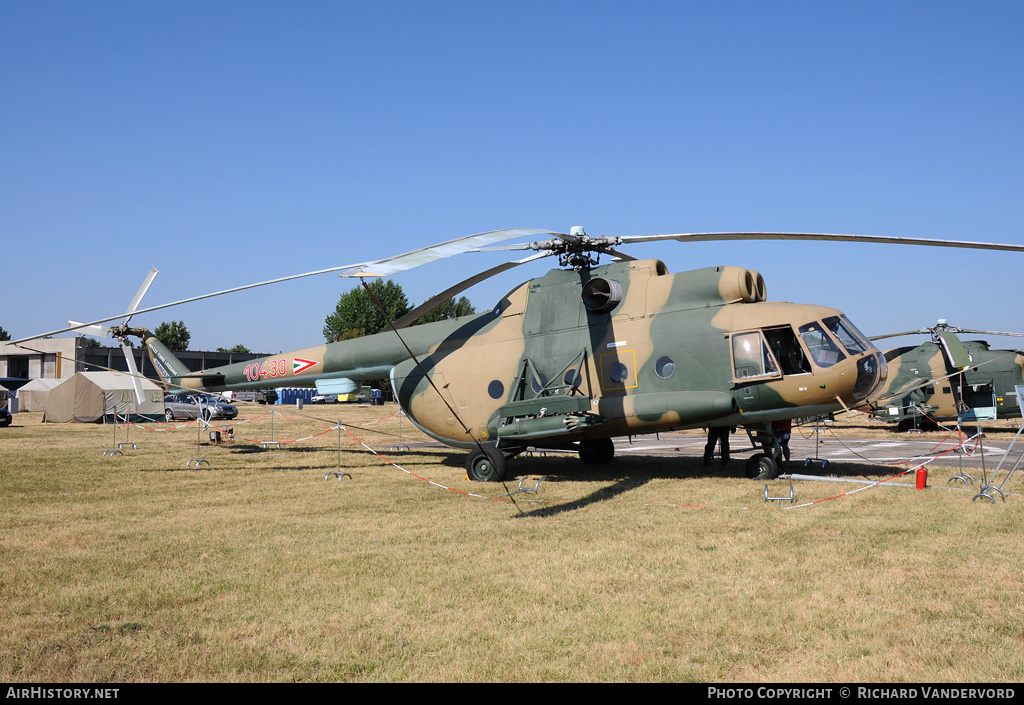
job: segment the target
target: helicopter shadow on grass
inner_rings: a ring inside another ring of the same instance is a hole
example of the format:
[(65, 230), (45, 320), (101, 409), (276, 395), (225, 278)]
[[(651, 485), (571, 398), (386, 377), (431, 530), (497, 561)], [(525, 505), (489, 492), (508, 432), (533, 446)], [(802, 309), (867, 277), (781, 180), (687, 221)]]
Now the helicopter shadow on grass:
[(573, 455), (552, 454), (538, 457), (519, 457), (509, 463), (505, 483), (511, 488), (522, 478), (540, 477), (544, 483), (579, 483), (596, 485), (593, 491), (578, 499), (555, 506), (549, 506), (518, 514), (517, 517), (542, 517), (559, 515), (620, 497), (655, 480), (693, 478), (744, 478), (742, 462), (734, 462), (727, 466), (702, 467), (700, 458), (688, 456), (644, 456), (616, 457), (610, 464), (583, 464)]
[[(598, 487), (588, 495), (561, 505), (545, 507), (521, 513), (517, 517), (537, 517), (554, 516), (620, 497), (655, 480), (664, 479), (730, 479), (743, 483), (763, 484), (765, 480), (751, 480), (745, 474), (745, 459), (739, 456), (723, 467), (717, 460), (712, 466), (704, 467), (699, 456), (666, 456), (618, 457), (609, 465), (584, 465), (570, 456), (549, 458), (531, 458), (510, 463), (507, 483), (519, 477), (542, 476), (545, 482), (598, 483)], [(865, 463), (830, 464), (828, 468), (805, 467), (802, 461), (790, 463), (782, 472), (802, 475), (850, 479), (876, 482), (890, 479), (903, 472), (903, 468)]]

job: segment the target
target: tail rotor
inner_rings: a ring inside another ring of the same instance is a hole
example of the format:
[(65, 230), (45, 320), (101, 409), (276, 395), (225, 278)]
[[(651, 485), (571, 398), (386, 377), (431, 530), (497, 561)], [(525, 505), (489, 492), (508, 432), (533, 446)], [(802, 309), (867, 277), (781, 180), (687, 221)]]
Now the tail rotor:
[(141, 405), (145, 400), (145, 393), (141, 382), (142, 378), (138, 370), (132, 346), (128, 338), (129, 334), (138, 334), (136, 330), (129, 328), (128, 324), (154, 280), (159, 271), (153, 267), (146, 277), (125, 311), (126, 316), (122, 323), (112, 328), (96, 324), (87, 324), (74, 321), (68, 321), (68, 330), (75, 330), (103, 337), (111, 336), (117, 338), (126, 360), (137, 402)]

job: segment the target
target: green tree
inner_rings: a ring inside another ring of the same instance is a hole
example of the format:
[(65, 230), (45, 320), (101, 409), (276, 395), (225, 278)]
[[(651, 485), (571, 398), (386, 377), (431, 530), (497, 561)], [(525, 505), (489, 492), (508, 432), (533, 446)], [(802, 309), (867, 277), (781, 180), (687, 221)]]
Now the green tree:
[(412, 309), (400, 285), (390, 280), (383, 280), (378, 278), (369, 283), (368, 287), (384, 309), (387, 315), (383, 314), (365, 289), (360, 285), (341, 295), (333, 313), (326, 317), (323, 334), (327, 342), (375, 334), (385, 329), (389, 320), (394, 321)]
[(239, 344), (229, 348), (218, 347), (216, 351), (223, 353), (252, 353), (245, 345)]
[(90, 337), (82, 336), (80, 343), (80, 347), (85, 348), (98, 348), (102, 346), (100, 341)]
[(456, 300), (454, 297), (442, 303), (416, 320), (412, 325), (417, 325), (451, 319), (476, 313), (475, 309), (471, 304), (467, 297), (463, 296)]
[(190, 334), (182, 321), (172, 321), (170, 322), (163, 322), (155, 329), (154, 333), (155, 337), (171, 351), (182, 351), (187, 350), (190, 340)]
[(10, 334), (0, 325), (0, 341), (7, 341), (11, 340)]

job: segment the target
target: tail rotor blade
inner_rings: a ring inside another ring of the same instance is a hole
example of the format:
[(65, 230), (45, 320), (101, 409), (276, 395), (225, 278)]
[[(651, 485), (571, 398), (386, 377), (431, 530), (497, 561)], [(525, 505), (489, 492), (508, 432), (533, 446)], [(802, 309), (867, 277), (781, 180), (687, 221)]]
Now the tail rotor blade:
[(135, 360), (133, 348), (127, 344), (122, 344), (121, 347), (125, 355), (130, 375), (136, 398), (138, 404), (143, 404), (145, 400), (145, 394)]
[(83, 334), (87, 334), (96, 335), (103, 338), (107, 337), (109, 334), (111, 329), (105, 326), (99, 325), (89, 325), (81, 322), (69, 320), (68, 323), (68, 329), (80, 331)]
[(158, 273), (158, 271), (154, 266), (147, 275), (143, 283), (133, 298), (125, 312), (125, 313), (130, 315), (135, 312), (152, 283)]

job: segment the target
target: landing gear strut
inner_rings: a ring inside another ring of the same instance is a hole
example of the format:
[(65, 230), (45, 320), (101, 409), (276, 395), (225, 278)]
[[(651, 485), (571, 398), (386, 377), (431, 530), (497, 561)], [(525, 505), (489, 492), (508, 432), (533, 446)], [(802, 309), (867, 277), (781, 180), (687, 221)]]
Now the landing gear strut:
[(765, 423), (761, 429), (754, 426), (745, 427), (754, 446), (761, 446), (761, 452), (753, 454), (746, 462), (745, 473), (748, 478), (759, 480), (776, 479), (779, 474), (779, 465), (782, 456), (780, 441), (773, 432), (770, 423)]

